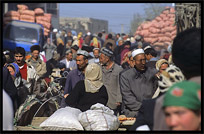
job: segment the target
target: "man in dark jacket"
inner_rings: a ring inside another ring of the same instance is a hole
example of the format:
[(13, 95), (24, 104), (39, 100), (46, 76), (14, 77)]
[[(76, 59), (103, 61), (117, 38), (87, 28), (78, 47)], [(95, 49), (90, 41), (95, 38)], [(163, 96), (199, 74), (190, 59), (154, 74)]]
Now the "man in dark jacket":
[(157, 70), (155, 69), (151, 69), (145, 66), (146, 62), (145, 54), (144, 53), (143, 49), (137, 49), (132, 52), (132, 56), (135, 62), (135, 67), (128, 70), (121, 74), (120, 79), (120, 87), (122, 96), (122, 100), (124, 105), (124, 107), (122, 110), (123, 114), (124, 114), (128, 117), (133, 117), (137, 115), (140, 108), (143, 100), (152, 98), (152, 96), (156, 90), (157, 88), (157, 80), (155, 75), (157, 72)]
[(148, 48), (144, 50), (146, 59), (148, 62), (146, 64), (147, 67), (156, 68), (156, 66), (155, 65), (158, 59), (156, 58), (157, 56), (157, 52), (152, 48)]
[(104, 43), (104, 47), (106, 47), (106, 44), (109, 42), (113, 44), (112, 50), (113, 52), (116, 47), (116, 43), (112, 38), (112, 34), (108, 34), (108, 38)]
[[(14, 112), (16, 111), (17, 107), (17, 89), (14, 84), (14, 82), (8, 70), (4, 65), (3, 68), (3, 88), (6, 92), (11, 98), (14, 106)], [(4, 54), (3, 57), (3, 66), (6, 62), (6, 58)]]
[(74, 88), (77, 82), (81, 81), (79, 80), (84, 80), (84, 73), (86, 68), (88, 64), (88, 59), (89, 55), (87, 51), (82, 50), (78, 50), (77, 53), (76, 64), (77, 62), (77, 69), (75, 69), (69, 72), (69, 74), (67, 76), (65, 86), (64, 93), (64, 97), (61, 102), (61, 106), (62, 108), (66, 106), (65, 99), (72, 91)]

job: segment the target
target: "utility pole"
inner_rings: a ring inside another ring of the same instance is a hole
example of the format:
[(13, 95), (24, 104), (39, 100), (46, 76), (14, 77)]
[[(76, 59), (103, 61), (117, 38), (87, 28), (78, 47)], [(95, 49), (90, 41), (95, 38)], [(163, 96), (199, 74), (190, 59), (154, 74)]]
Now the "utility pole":
[(121, 33), (124, 33), (124, 24), (121, 24)]
[(8, 12), (8, 3), (5, 3), (4, 6), (4, 13)]

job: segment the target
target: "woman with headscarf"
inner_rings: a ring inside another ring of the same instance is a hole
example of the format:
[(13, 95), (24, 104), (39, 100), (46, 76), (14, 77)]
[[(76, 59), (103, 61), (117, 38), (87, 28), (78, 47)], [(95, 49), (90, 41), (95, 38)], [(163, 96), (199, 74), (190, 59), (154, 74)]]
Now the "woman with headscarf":
[(161, 59), (157, 61), (155, 65), (157, 70), (159, 71), (157, 74), (158, 79), (160, 75), (167, 67), (168, 69), (169, 65), (168, 61), (164, 59)]
[(63, 55), (64, 47), (64, 43), (62, 39), (59, 37), (57, 39), (57, 53), (59, 53), (62, 58)]
[(9, 70), (10, 73), (12, 78), (14, 81), (15, 86), (18, 87), (20, 83), (19, 78), (21, 77), (20, 74), (19, 68), (17, 64), (15, 63), (11, 63), (6, 65), (8, 70)]
[(75, 86), (72, 92), (66, 97), (65, 101), (67, 104), (69, 106), (80, 109), (82, 112), (90, 109), (91, 106), (97, 103), (102, 103), (100, 104), (106, 105), (108, 101), (108, 96), (106, 88), (103, 83), (102, 80), (102, 72), (101, 67), (97, 64), (93, 63), (88, 65), (85, 71), (85, 79), (78, 82)]
[(201, 86), (198, 84), (194, 82), (190, 81), (183, 81), (175, 84), (171, 87), (169, 89), (165, 95), (163, 103), (163, 109), (165, 114), (165, 118), (166, 124), (170, 129), (170, 130), (177, 131), (200, 131), (201, 129)]
[(90, 46), (93, 46), (95, 48), (100, 48), (100, 44), (96, 37), (94, 37), (90, 44)]
[(18, 90), (17, 91), (17, 105), (16, 103), (17, 107), (16, 105), (17, 108), (26, 100), (27, 96), (29, 93), (27, 85), (29, 85), (24, 83), (27, 83), (26, 80), (22, 79), (19, 69), (18, 65), (15, 63), (9, 63), (11, 64), (7, 64), (7, 68), (9, 71), (11, 75), (14, 82), (14, 84)]

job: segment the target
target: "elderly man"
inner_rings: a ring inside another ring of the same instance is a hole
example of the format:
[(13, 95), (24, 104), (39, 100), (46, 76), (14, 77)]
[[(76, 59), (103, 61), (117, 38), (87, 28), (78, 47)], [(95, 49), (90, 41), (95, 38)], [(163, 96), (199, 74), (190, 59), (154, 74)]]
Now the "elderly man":
[(136, 116), (141, 106), (143, 100), (146, 99), (150, 99), (154, 93), (157, 87), (157, 80), (155, 75), (157, 72), (157, 70), (155, 69), (151, 69), (145, 66), (146, 62), (145, 54), (144, 53), (143, 49), (137, 49), (132, 52), (132, 56), (134, 60), (135, 63), (135, 67), (128, 70), (121, 74), (120, 79), (120, 85), (123, 103), (124, 105), (122, 112), (128, 117), (132, 117)]
[(100, 49), (99, 48), (95, 48), (94, 47), (93, 52), (94, 57), (88, 61), (90, 62), (88, 63), (97, 63), (98, 64), (99, 63), (99, 59)]
[(67, 50), (66, 53), (66, 58), (60, 61), (61, 62), (65, 64), (67, 69), (72, 70), (77, 68), (76, 61), (74, 60), (72, 60), (73, 55), (71, 50)]
[(40, 46), (38, 45), (33, 45), (33, 47), (32, 45), (30, 49), (31, 51), (31, 56), (32, 54), (31, 58), (28, 59), (27, 62), (28, 63), (34, 67), (38, 76), (41, 77), (43, 77), (47, 71), (46, 68), (46, 64), (41, 60), (39, 56), (40, 50)]
[(102, 64), (103, 82), (104, 84), (107, 89), (108, 95), (108, 101), (107, 106), (114, 111), (114, 114), (117, 115), (119, 111), (120, 114), (120, 106), (122, 101), (121, 92), (120, 94), (119, 78), (119, 74), (123, 69), (112, 60), (113, 53), (110, 49), (104, 48), (101, 49), (100, 60), (99, 58), (101, 66)]
[(78, 50), (77, 53), (76, 61), (77, 67), (77, 69), (75, 69), (69, 72), (69, 74), (67, 76), (65, 85), (64, 94), (64, 98), (62, 100), (61, 104), (61, 108), (65, 107), (66, 106), (65, 99), (72, 91), (72, 90), (78, 81), (83, 80), (84, 80), (84, 73), (86, 68), (88, 64), (88, 59), (89, 55), (87, 51), (82, 50)]

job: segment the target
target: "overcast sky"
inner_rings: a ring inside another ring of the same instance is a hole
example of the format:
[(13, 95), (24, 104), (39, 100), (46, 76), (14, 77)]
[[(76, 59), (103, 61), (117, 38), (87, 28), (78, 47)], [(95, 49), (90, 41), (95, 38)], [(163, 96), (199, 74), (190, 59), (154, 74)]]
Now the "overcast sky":
[[(117, 33), (121, 33), (122, 29), (121, 27), (122, 23), (124, 27), (123, 29), (124, 31), (122, 32), (128, 33), (130, 29), (130, 23), (133, 18), (133, 15), (137, 13), (144, 14), (144, 7), (146, 7), (149, 5), (142, 3), (78, 3), (60, 3), (59, 6), (59, 13), (60, 17), (89, 17), (98, 19), (107, 20), (109, 25), (109, 32), (110, 30), (113, 32)], [(171, 6), (171, 4), (165, 3)]]

